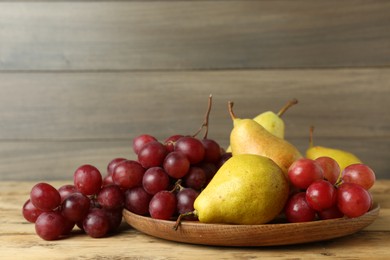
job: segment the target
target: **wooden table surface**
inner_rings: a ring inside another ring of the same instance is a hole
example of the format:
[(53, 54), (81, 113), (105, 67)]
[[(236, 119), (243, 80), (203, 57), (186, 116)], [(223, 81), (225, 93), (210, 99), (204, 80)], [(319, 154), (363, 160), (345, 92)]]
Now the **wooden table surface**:
[[(390, 259), (390, 180), (378, 180), (371, 191), (375, 200), (381, 207), (379, 216), (371, 225), (356, 233), (348, 236), (327, 241), (296, 245), (271, 247), (235, 248), (193, 245), (167, 241), (143, 234), (133, 229), (123, 221), (120, 233), (110, 237), (98, 239), (91, 238), (75, 229), (69, 238), (55, 241), (44, 241), (35, 234), (34, 225), (25, 221), (21, 213), (22, 206), (28, 197), (29, 191), (36, 182), (0, 182), (0, 259), (132, 259), (235, 259), (260, 258), (297, 259), (329, 258), (364, 259)], [(70, 182), (54, 181), (50, 184), (56, 187)]]

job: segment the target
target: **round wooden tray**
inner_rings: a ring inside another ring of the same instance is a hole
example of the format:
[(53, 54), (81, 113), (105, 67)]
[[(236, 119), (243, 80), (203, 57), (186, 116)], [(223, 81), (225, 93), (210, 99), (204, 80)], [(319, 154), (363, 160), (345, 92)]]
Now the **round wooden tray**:
[(143, 233), (156, 237), (172, 241), (196, 244), (223, 246), (271, 246), (295, 244), (327, 240), (352, 234), (362, 229), (370, 224), (378, 217), (380, 207), (376, 203), (373, 208), (364, 215), (356, 218), (342, 218), (327, 220), (323, 220), (301, 223), (285, 223), (254, 225), (207, 224), (196, 221), (183, 221), (177, 230), (172, 229), (176, 221), (158, 220), (132, 213), (126, 210), (123, 211), (124, 218), (129, 225)]

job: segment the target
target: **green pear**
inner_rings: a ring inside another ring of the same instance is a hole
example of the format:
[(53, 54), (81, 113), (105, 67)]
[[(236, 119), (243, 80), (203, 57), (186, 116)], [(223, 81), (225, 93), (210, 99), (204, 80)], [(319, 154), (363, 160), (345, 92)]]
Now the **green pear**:
[(229, 110), (234, 126), (231, 132), (230, 137), (231, 150), (233, 156), (240, 154), (255, 154), (265, 156), (273, 160), (282, 170), (286, 174), (291, 164), (302, 156), (298, 149), (293, 145), (287, 141), (272, 134), (259, 124), (252, 119), (240, 119), (235, 116), (232, 109), (233, 103), (229, 101)]
[[(289, 101), (278, 111), (280, 112), (276, 113), (272, 111), (267, 111), (260, 114), (252, 119), (261, 125), (268, 131), (274, 135), (280, 138), (284, 139), (285, 133), (285, 124), (282, 118), (281, 118), (284, 113), (292, 106), (298, 103), (298, 99), (293, 99)], [(231, 146), (229, 146), (226, 150), (227, 152), (231, 152)]]
[(280, 168), (269, 158), (257, 155), (244, 154), (232, 157), (222, 165), (211, 181), (195, 200), (194, 204), (195, 212), (200, 222), (211, 223), (246, 224), (250, 225), (266, 223), (274, 219), (283, 209), (288, 198), (289, 190), (288, 180)]
[(313, 160), (317, 158), (325, 156), (333, 158), (339, 164), (341, 173), (344, 169), (344, 168), (352, 164), (358, 163), (362, 163), (362, 161), (355, 155), (350, 152), (339, 149), (321, 146), (314, 146), (313, 139), (313, 135), (314, 127), (310, 127), (310, 136), (309, 147), (306, 151), (306, 157)]

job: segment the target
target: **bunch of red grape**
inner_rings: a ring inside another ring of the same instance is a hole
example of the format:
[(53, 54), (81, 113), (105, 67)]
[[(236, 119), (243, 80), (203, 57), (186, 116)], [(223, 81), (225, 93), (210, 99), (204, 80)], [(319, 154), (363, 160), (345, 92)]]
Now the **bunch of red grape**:
[(321, 157), (314, 160), (305, 158), (300, 159), (296, 161), (289, 167), (288, 174), (289, 179), (292, 186), (292, 192), (285, 206), (284, 214), (289, 222), (305, 222), (320, 219), (324, 220), (327, 219), (340, 218), (345, 216), (351, 218), (358, 217), (369, 211), (373, 203), (372, 197), (369, 190), (373, 185), (375, 181), (375, 173), (368, 165), (360, 163), (348, 165), (340, 174), (340, 168), (338, 163), (333, 159), (329, 157)]
[(73, 184), (68, 184), (57, 189), (47, 183), (42, 182), (35, 185), (30, 192), (30, 197), (23, 206), (22, 210), (24, 218), (28, 221), (34, 223), (36, 232), (43, 240), (54, 240), (69, 235), (75, 226), (86, 232), (90, 237), (99, 238), (117, 231), (122, 221), (122, 212), (124, 208), (140, 215), (149, 215), (153, 218), (168, 219), (177, 214), (193, 211), (193, 202), (199, 193), (211, 179), (217, 170), (232, 154), (225, 153), (214, 140), (205, 138), (199, 139), (189, 136), (175, 135), (168, 138), (163, 142), (159, 142), (154, 136), (144, 134), (137, 137), (133, 140), (133, 149), (137, 156), (137, 160), (131, 160), (123, 158), (114, 158), (107, 166), (107, 174), (103, 177), (97, 168), (88, 164), (80, 166), (75, 172), (73, 178)]

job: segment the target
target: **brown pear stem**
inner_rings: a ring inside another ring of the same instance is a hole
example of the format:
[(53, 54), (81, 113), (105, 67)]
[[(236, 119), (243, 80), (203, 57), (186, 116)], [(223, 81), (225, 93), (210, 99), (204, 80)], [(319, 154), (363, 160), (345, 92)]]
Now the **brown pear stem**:
[(309, 146), (310, 148), (314, 146), (313, 142), (313, 138), (314, 126), (310, 126), (309, 133)]
[(228, 107), (229, 113), (232, 119), (232, 120), (236, 119), (236, 116), (233, 111), (234, 102), (230, 101), (228, 103)]
[(193, 136), (194, 137), (198, 135), (205, 126), (205, 133), (203, 137), (203, 139), (206, 139), (208, 134), (209, 119), (210, 111), (211, 113), (212, 101), (212, 94), (210, 94), (209, 97), (208, 101), (208, 105), (206, 113), (204, 120), (204, 121), (201, 126), (198, 130)]
[(292, 106), (298, 103), (298, 101), (295, 97), (294, 99), (288, 101), (280, 110), (277, 114), (280, 118), (291, 106)]
[(197, 216), (196, 211), (195, 209), (194, 211), (188, 212), (181, 214), (180, 214), (175, 223), (173, 227), (172, 228), (176, 231), (180, 225), (183, 218), (189, 216)]

